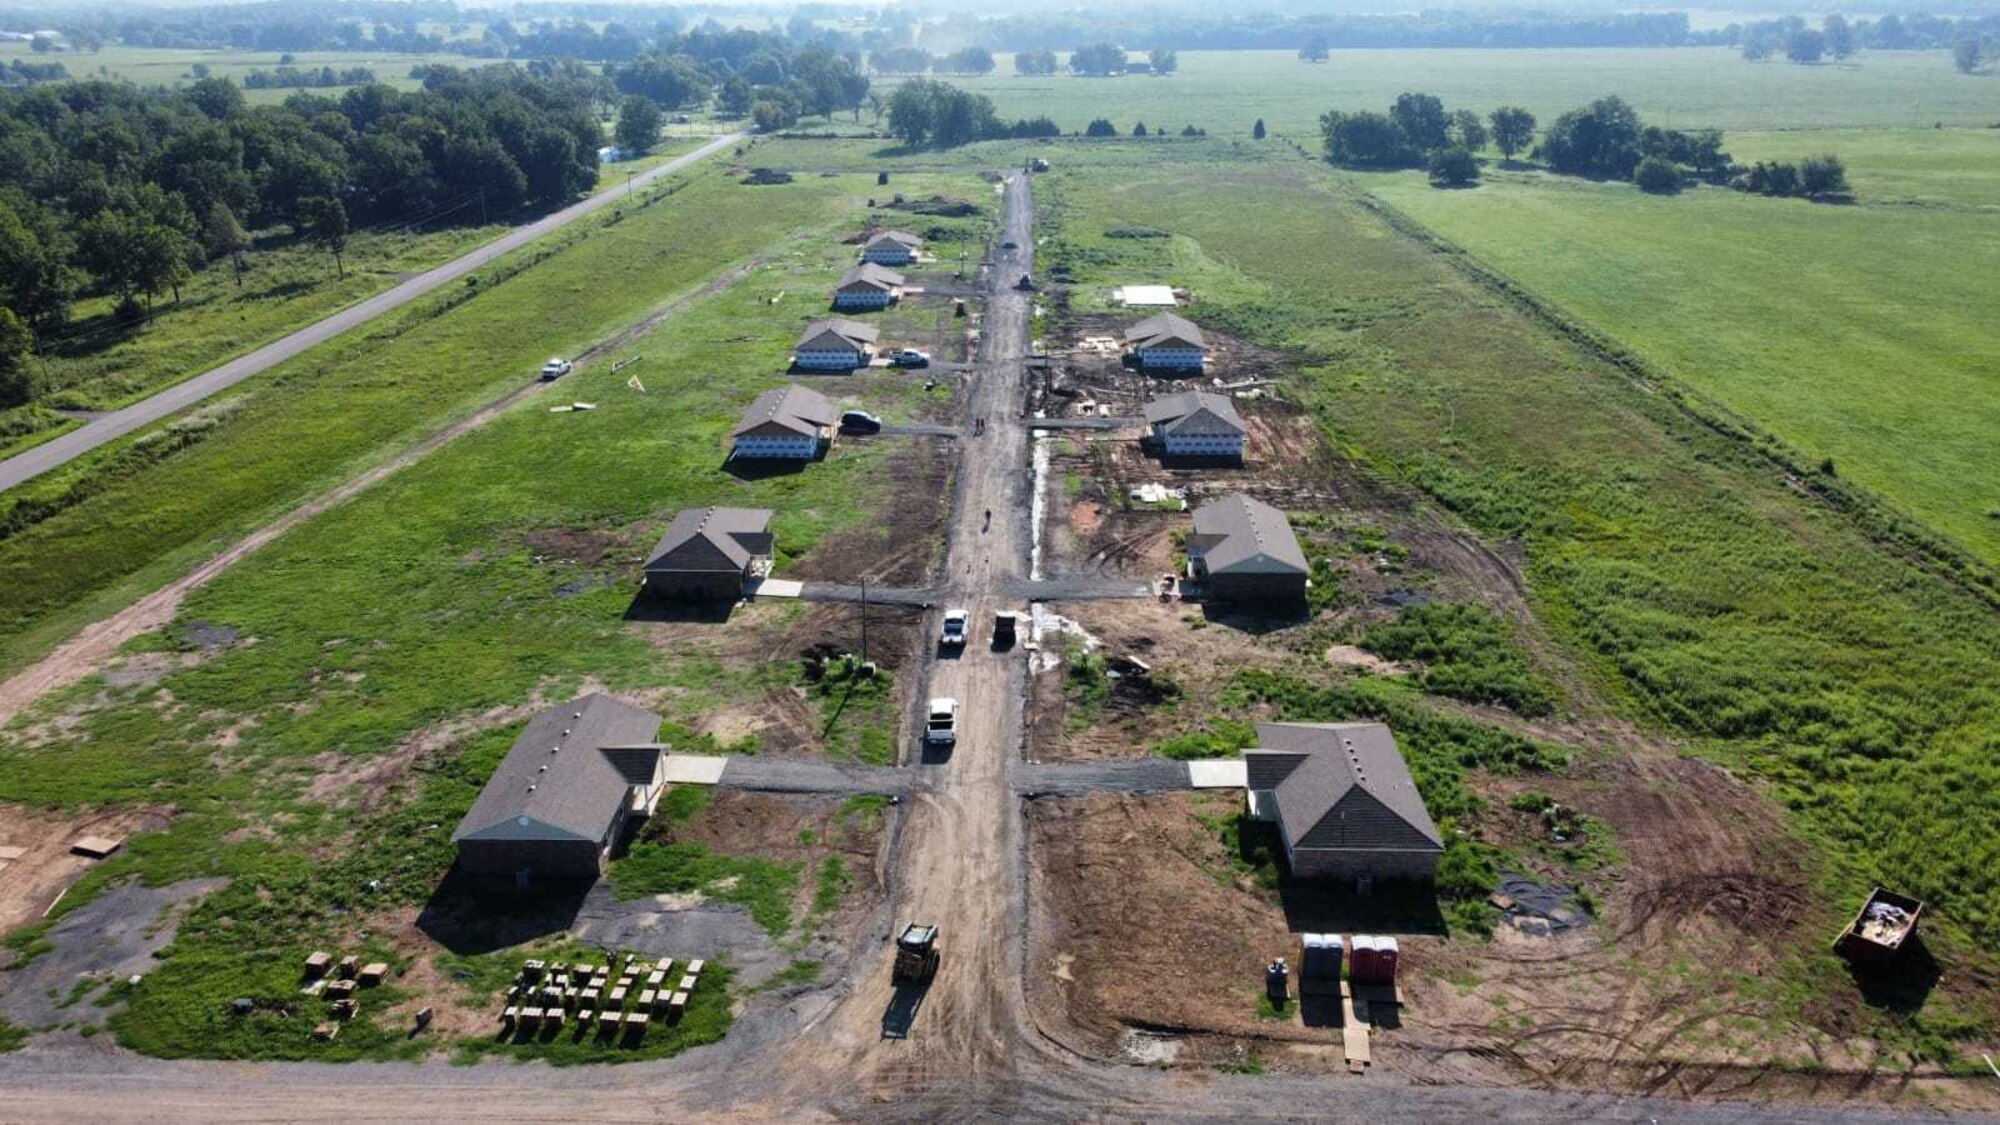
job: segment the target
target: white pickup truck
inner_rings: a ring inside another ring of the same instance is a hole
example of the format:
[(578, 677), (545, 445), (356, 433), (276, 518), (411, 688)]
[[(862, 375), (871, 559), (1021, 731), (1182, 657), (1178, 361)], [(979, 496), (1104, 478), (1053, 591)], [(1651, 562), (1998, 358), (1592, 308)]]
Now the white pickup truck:
[(954, 745), (956, 738), (956, 719), (959, 705), (956, 700), (948, 697), (929, 700), (925, 738), (927, 744), (945, 746)]
[(540, 378), (545, 381), (553, 380), (569, 373), (572, 369), (572, 362), (556, 356), (543, 365), (540, 372)]
[(966, 644), (969, 630), (969, 612), (964, 609), (950, 609), (944, 615), (939, 640), (940, 646), (961, 648)]

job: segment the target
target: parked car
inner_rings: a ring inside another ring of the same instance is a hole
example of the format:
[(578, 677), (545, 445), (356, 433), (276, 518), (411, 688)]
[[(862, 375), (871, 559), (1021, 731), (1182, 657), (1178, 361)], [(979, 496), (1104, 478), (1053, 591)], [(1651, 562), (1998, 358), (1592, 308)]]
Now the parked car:
[(947, 647), (963, 647), (967, 642), (969, 623), (969, 612), (964, 609), (950, 609), (944, 615), (939, 640), (940, 644)]
[(572, 369), (571, 361), (558, 357), (551, 359), (541, 367), (540, 378), (545, 381), (553, 380), (569, 373)]
[(946, 697), (929, 700), (925, 738), (926, 743), (936, 745), (950, 745), (955, 743), (958, 702), (954, 699)]
[(1011, 240), (1006, 240), (1001, 245), (1002, 251), (1014, 251), (1019, 249), (1018, 242)]
[(883, 424), (879, 418), (868, 412), (856, 410), (851, 410), (843, 413), (840, 419), (839, 427), (842, 432), (870, 434), (881, 432)]
[(928, 352), (912, 348), (906, 348), (897, 351), (891, 355), (891, 362), (897, 367), (914, 368), (928, 367), (932, 360)]

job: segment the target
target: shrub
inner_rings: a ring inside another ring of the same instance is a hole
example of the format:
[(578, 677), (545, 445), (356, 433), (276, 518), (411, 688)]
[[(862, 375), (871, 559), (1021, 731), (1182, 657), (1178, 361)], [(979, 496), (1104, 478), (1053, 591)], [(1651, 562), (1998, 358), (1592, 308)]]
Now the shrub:
[(1118, 135), (1115, 125), (1107, 119), (1099, 118), (1091, 121), (1086, 128), (1084, 135), (1093, 138), (1114, 137)]
[(1643, 191), (1653, 194), (1676, 194), (1682, 187), (1682, 173), (1674, 163), (1660, 156), (1647, 156), (1638, 163), (1633, 172), (1633, 182)]
[(1522, 660), (1505, 625), (1485, 608), (1467, 603), (1427, 603), (1406, 608), (1396, 619), (1369, 628), (1360, 640), (1363, 646), (1389, 659), (1422, 662), (1420, 681), (1428, 691), (1470, 702), (1503, 705), (1525, 716), (1547, 715), (1553, 708), (1553, 696)]
[(1477, 161), (1468, 150), (1461, 148), (1448, 148), (1433, 153), (1428, 164), (1429, 179), (1434, 186), (1449, 188), (1461, 187), (1477, 183), (1479, 178), (1479, 170)]

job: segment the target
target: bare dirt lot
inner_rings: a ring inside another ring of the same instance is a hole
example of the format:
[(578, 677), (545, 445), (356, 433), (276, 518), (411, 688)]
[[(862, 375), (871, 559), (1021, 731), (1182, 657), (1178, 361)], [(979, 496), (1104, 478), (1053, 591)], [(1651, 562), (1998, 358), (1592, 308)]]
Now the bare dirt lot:
[(0, 865), (0, 929), (9, 931), (41, 917), (61, 893), (97, 861), (71, 853), (70, 848), (80, 837), (91, 835), (122, 840), (136, 832), (163, 829), (171, 819), (166, 809), (127, 808), (101, 813), (59, 814), (12, 805), (0, 805), (0, 847), (21, 850), (17, 856), (10, 850)]

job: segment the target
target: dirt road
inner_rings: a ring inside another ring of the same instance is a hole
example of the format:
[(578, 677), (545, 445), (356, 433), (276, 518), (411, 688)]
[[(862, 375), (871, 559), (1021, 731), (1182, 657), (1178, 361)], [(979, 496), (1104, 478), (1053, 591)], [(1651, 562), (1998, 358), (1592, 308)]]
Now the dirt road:
[[(622, 199), (625, 193), (605, 190), (484, 245), (459, 258), (418, 275), (385, 292), (358, 303), (214, 369), (184, 381), (135, 404), (96, 417), (82, 427), (0, 462), (0, 492), (58, 467), (113, 440), (168, 417), (283, 362), (316, 345), (415, 300), (544, 235)], [(634, 178), (634, 189), (678, 171), (744, 139), (742, 132), (719, 137)]]

